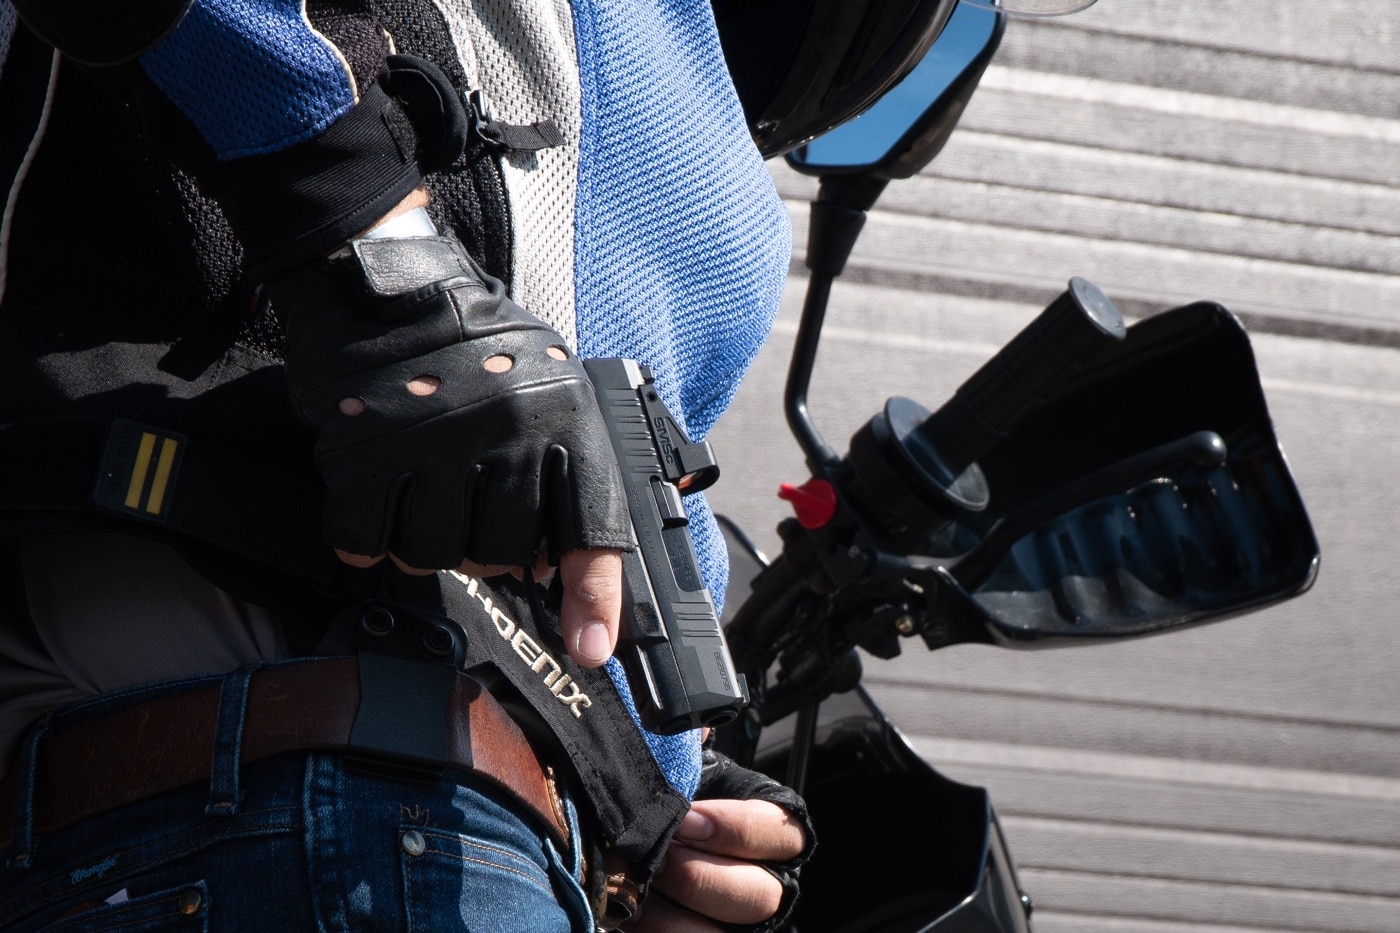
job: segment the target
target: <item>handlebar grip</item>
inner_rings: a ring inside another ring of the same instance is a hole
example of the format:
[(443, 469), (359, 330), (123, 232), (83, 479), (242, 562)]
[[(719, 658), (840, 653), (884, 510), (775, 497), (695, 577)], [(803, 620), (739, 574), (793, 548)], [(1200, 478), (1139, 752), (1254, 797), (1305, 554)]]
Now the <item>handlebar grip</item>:
[(915, 432), (921, 441), (937, 450), (945, 466), (956, 476), (985, 454), (994, 444), (1049, 398), (1053, 397), (1079, 369), (1081, 363), (1104, 344), (1124, 339), (1127, 329), (1119, 310), (1097, 286), (1076, 276), (1069, 281), (1069, 288), (958, 389), (953, 398), (926, 419)]

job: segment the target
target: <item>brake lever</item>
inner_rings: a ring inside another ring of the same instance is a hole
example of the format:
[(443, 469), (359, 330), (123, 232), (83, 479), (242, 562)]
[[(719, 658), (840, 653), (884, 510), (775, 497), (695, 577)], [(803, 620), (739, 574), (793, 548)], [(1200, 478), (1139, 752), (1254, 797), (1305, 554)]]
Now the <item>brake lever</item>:
[(1017, 512), (1000, 518), (975, 547), (949, 568), (950, 577), (968, 593), (975, 591), (990, 578), (1015, 543), (1048, 521), (1095, 500), (1171, 474), (1183, 466), (1212, 471), (1225, 463), (1227, 455), (1226, 443), (1216, 432), (1207, 430), (1197, 432), (1097, 470), (1036, 500)]

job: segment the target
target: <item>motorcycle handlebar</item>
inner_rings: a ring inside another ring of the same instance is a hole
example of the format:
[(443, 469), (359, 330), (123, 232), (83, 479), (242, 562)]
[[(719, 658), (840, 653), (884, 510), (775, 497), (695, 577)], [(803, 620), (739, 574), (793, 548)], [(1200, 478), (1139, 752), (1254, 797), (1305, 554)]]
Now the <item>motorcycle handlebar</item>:
[(1122, 340), (1127, 333), (1123, 318), (1110, 299), (1096, 286), (1081, 277), (1073, 277), (1064, 293), (958, 389), (954, 396), (916, 430), (917, 440), (937, 450), (945, 466), (955, 477), (972, 464), (1027, 415), (1061, 389), (1087, 358), (1106, 341)]

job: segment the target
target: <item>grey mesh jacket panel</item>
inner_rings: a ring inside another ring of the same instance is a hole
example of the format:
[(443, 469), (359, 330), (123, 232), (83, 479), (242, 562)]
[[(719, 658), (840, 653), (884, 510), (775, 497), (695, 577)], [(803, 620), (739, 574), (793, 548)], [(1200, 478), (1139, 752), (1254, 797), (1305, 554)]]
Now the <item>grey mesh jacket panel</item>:
[(503, 160), (503, 170), (513, 221), (513, 298), (559, 331), (574, 348), (577, 344), (574, 305), (574, 227), (580, 132), (580, 94), (572, 16), (567, 0), (538, 0), (528, 3), (504, 0), (434, 0), (449, 24), (465, 70), (483, 94), (493, 118), (519, 125), (551, 119), (564, 135), (565, 145), (532, 153), (509, 153)]

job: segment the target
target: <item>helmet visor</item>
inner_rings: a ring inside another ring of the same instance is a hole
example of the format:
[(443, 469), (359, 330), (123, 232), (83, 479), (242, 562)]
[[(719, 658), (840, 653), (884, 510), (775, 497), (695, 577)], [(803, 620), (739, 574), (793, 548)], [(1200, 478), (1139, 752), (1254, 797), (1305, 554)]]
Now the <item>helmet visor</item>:
[(1093, 5), (1097, 0), (960, 0), (961, 3), (993, 9), (1014, 17), (1047, 17), (1064, 15), (1081, 11)]

